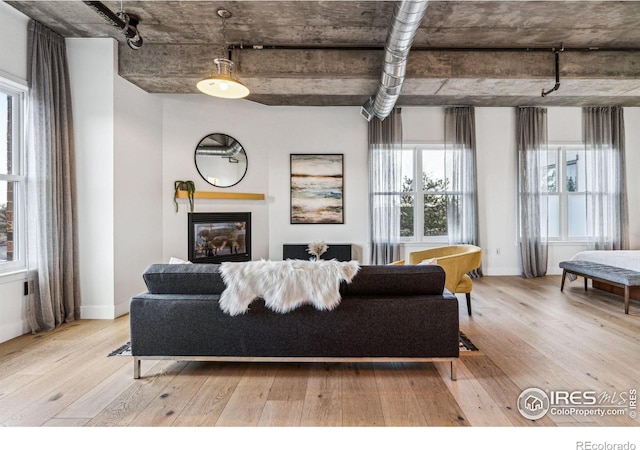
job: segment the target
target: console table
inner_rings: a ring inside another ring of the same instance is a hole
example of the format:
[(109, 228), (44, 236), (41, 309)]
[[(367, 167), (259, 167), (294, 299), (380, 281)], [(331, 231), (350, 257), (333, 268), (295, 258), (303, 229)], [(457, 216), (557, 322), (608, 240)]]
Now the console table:
[[(329, 242), (327, 251), (319, 257), (320, 259), (327, 260), (335, 259), (339, 261), (351, 261), (352, 257), (352, 244), (330, 244)], [(308, 244), (283, 244), (283, 260), (290, 259), (298, 259), (309, 260), (312, 256), (307, 251)]]

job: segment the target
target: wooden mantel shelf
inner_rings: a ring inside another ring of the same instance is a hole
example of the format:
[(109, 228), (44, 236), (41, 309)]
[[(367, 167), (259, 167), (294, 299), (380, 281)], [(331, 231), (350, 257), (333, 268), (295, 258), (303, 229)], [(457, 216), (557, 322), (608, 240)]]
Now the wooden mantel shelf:
[[(194, 196), (195, 199), (222, 199), (245, 200), (265, 200), (265, 194), (259, 193), (250, 193), (228, 192), (195, 191)], [(181, 189), (178, 193), (178, 198), (187, 199), (188, 197), (187, 191)]]

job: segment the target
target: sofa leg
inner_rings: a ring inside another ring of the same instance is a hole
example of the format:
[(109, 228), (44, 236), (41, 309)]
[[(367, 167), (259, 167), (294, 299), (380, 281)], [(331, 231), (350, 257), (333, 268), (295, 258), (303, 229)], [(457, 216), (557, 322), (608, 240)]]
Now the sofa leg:
[(141, 365), (141, 361), (138, 357), (134, 357), (134, 379), (139, 379), (140, 377)]
[(471, 295), (470, 293), (466, 293), (466, 299), (468, 314), (470, 316), (472, 315), (471, 304)]
[(457, 379), (457, 360), (451, 360), (451, 367), (450, 365), (451, 371), (451, 379), (452, 381), (456, 381)]

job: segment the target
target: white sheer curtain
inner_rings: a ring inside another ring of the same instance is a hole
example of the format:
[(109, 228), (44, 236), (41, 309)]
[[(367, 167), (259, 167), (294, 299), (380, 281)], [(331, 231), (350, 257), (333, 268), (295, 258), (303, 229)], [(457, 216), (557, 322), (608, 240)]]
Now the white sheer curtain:
[(30, 247), (35, 249), (38, 281), (36, 291), (30, 298), (28, 313), (32, 331), (50, 330), (63, 323), (79, 318), (80, 296), (78, 270), (76, 219), (76, 192), (72, 112), (65, 42), (64, 38), (35, 21), (31, 20), (28, 29), (28, 59), (29, 103), (27, 121), (27, 144), (29, 183), (29, 219), (36, 234), (30, 240)]
[(401, 110), (397, 108), (383, 121), (374, 116), (368, 126), (369, 168), (370, 226), (370, 264), (387, 264), (396, 260), (400, 259), (400, 220), (401, 215), (400, 194), (402, 189), (401, 164), (402, 132)]
[(629, 249), (628, 206), (626, 187), (624, 119), (622, 107), (612, 106), (610, 107), (583, 107), (583, 127), (587, 176), (586, 181), (587, 203), (587, 234), (591, 236), (590, 247), (596, 250), (616, 250)]
[[(450, 189), (453, 193), (449, 198), (447, 205), (447, 223), (449, 244), (466, 244), (479, 245), (479, 237), (477, 195), (475, 120), (475, 111), (473, 107), (450, 107), (445, 109), (445, 140), (447, 173), (451, 174), (451, 184)], [(480, 267), (470, 275), (480, 276), (482, 272)]]
[(520, 247), (522, 271), (523, 276), (528, 278), (539, 277), (546, 275), (548, 257), (547, 234), (547, 194), (548, 190), (546, 178), (548, 165), (547, 113), (546, 108), (532, 107), (518, 107), (516, 111), (516, 133), (518, 157), (519, 211)]

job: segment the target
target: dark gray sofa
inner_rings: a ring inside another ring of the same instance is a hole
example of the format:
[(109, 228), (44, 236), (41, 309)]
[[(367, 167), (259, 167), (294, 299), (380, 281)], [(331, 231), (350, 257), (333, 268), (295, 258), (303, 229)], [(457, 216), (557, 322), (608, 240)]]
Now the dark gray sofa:
[(130, 305), (131, 350), (134, 357), (134, 378), (140, 378), (140, 360), (148, 359), (259, 361), (398, 361), (425, 361), (444, 360), (451, 361), (451, 378), (455, 380), (455, 363), (459, 355), (459, 327), (458, 304), (456, 297), (444, 289), (445, 273), (439, 265), (420, 265), (362, 266), (350, 284), (340, 284), (341, 299), (340, 306), (331, 311), (320, 311), (308, 304), (285, 314), (276, 313), (266, 308), (263, 301), (258, 299), (253, 302), (248, 313), (231, 317), (220, 310), (218, 300), (225, 286), (216, 264), (153, 264), (142, 274), (148, 290), (132, 298)]

